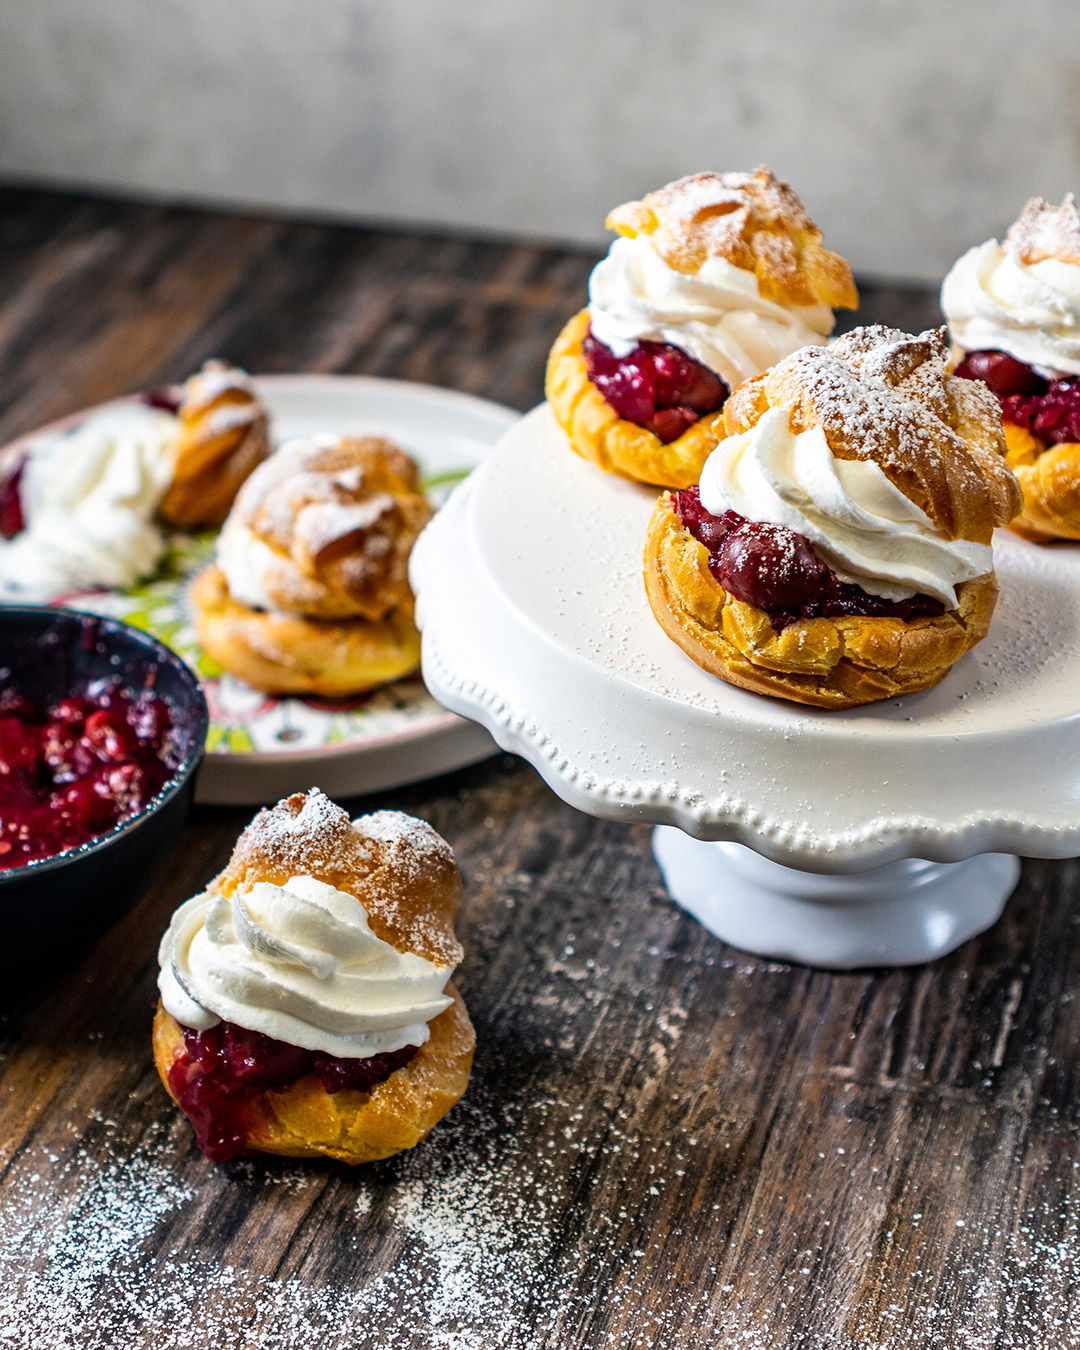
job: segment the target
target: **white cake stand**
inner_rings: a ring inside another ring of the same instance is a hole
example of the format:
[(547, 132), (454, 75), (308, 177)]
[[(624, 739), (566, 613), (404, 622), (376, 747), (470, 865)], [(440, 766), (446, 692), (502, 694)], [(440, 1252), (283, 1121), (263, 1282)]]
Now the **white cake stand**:
[(751, 952), (831, 967), (918, 963), (944, 954), (995, 921), (1018, 877), (1017, 853), (1053, 858), (1080, 855), (1080, 547), (1041, 548), (999, 531), (995, 549), (1002, 594), (989, 636), (933, 690), (847, 712), (823, 712), (741, 691), (704, 673), (664, 635), (649, 610), (641, 579), (642, 542), (656, 493), (607, 475), (572, 454), (546, 406), (517, 423), (424, 532), (412, 561), (428, 687), (445, 706), (484, 725), (501, 746), (528, 759), (565, 801), (588, 813), (615, 820), (656, 822), (655, 853), (673, 897), (719, 936)]

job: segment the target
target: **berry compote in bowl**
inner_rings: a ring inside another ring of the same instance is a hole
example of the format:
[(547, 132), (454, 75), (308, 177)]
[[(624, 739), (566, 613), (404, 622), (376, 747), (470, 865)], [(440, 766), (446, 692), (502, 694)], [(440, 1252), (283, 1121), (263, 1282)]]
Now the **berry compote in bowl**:
[(207, 736), (208, 709), (196, 676), (180, 658), (151, 636), (118, 621), (45, 606), (0, 606), (0, 969), (13, 975), (39, 966), (46, 955), (76, 952), (119, 917), (144, 891), (161, 863), (177, 848)]

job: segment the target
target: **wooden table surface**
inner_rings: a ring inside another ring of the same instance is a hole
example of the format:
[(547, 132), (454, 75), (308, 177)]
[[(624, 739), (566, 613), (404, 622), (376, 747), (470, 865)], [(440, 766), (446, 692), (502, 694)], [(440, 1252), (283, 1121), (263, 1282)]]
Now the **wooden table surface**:
[[(1076, 862), (1030, 862), (1000, 924), (949, 958), (922, 969), (831, 974), (753, 958), (721, 945), (668, 901), (649, 851), (649, 829), (595, 821), (565, 806), (523, 762), (501, 755), (474, 769), (363, 801), (422, 814), (453, 843), (467, 880), (461, 984), (478, 1030), (476, 1070), (466, 1099), (422, 1147), (366, 1169), (245, 1161), (218, 1168), (205, 1161), (159, 1086), (148, 1051), (157, 939), (172, 909), (220, 868), (249, 811), (199, 809), (176, 846), (169, 873), (77, 968), (8, 1002), (0, 1024), (0, 1347), (54, 1348), (372, 1347), (376, 1350), (531, 1350), (535, 1347), (1040, 1350), (1080, 1346), (1074, 1299), (1080, 1277), (1080, 1016)], [(539, 400), (548, 343), (582, 298), (592, 257), (557, 249), (328, 227), (11, 190), (0, 192), (0, 441), (120, 392), (183, 378), (206, 356), (223, 354), (256, 372), (343, 371), (435, 382), (525, 409)], [(866, 287), (862, 318), (918, 327), (937, 319), (932, 295)]]

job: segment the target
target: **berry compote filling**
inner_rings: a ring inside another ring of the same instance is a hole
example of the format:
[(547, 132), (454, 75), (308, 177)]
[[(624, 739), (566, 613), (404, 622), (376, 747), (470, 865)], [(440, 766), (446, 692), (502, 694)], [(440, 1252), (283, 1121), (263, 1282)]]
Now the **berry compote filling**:
[(968, 353), (954, 373), (965, 378), (983, 380), (1000, 400), (1003, 422), (1022, 427), (1034, 435), (1044, 448), (1066, 442), (1080, 442), (1080, 376), (1067, 376), (1057, 379), (1047, 379), (1029, 366), (1004, 352), (995, 350), (981, 350)]
[(676, 514), (690, 534), (709, 551), (709, 571), (731, 596), (766, 612), (775, 628), (781, 629), (803, 618), (847, 616), (894, 617), (907, 621), (922, 617), (936, 617), (946, 612), (942, 603), (928, 596), (918, 595), (896, 601), (873, 595), (853, 583), (844, 582), (818, 557), (808, 539), (784, 527), (750, 520), (731, 510), (714, 517), (701, 503), (697, 485), (674, 494)]
[(597, 340), (590, 331), (583, 340), (582, 349), (589, 379), (619, 416), (649, 430), (665, 443), (675, 440), (704, 415), (721, 407), (729, 392), (726, 383), (711, 370), (674, 345), (645, 340), (638, 343), (626, 356), (616, 357), (609, 347)]
[(167, 702), (147, 690), (130, 694), (116, 679), (94, 682), (83, 691), (45, 708), (8, 685), (0, 691), (0, 869), (12, 868), (71, 849), (108, 830), (149, 803), (172, 776), (179, 763), (172, 714)]
[(26, 522), (21, 493), (21, 482), (28, 459), (27, 455), (12, 460), (0, 470), (0, 537), (6, 540), (12, 540), (25, 529)]
[(253, 1097), (264, 1091), (282, 1090), (306, 1075), (314, 1075), (329, 1094), (350, 1090), (366, 1092), (412, 1059), (419, 1047), (411, 1046), (361, 1059), (341, 1058), (297, 1047), (225, 1021), (201, 1033), (183, 1026), (184, 1049), (168, 1070), (169, 1086), (194, 1128), (200, 1149), (214, 1162), (224, 1162), (245, 1151), (255, 1118), (252, 1108)]

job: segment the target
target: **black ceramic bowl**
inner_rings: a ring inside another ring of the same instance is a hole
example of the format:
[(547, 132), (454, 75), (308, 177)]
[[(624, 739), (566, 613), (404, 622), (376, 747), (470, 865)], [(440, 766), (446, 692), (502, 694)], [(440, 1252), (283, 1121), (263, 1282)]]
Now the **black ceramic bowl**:
[(203, 755), (208, 725), (207, 705), (196, 676), (179, 657), (149, 635), (118, 621), (54, 608), (0, 606), (0, 688), (11, 685), (43, 705), (56, 701), (98, 678), (119, 676), (124, 688), (136, 692), (149, 687), (170, 705), (178, 735), (179, 764), (172, 778), (148, 805), (108, 831), (64, 853), (0, 871), (0, 969), (13, 971), (36, 963), (46, 952), (79, 949), (118, 918), (145, 890), (158, 867), (177, 846), (192, 795), (195, 773)]

